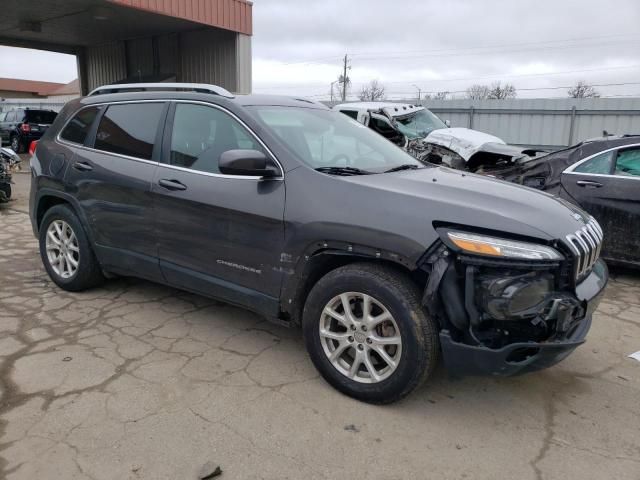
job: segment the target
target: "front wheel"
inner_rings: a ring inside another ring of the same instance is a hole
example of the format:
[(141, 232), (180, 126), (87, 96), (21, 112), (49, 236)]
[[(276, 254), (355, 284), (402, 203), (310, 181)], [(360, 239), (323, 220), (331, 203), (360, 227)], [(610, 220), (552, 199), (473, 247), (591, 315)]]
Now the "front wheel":
[(436, 364), (439, 350), (436, 325), (420, 305), (420, 291), (402, 272), (383, 266), (371, 264), (352, 264), (334, 270), (321, 279), (309, 293), (303, 312), (303, 330), (307, 349), (314, 364), (326, 380), (338, 390), (357, 399), (372, 403), (384, 404), (399, 400), (414, 390), (429, 376)]

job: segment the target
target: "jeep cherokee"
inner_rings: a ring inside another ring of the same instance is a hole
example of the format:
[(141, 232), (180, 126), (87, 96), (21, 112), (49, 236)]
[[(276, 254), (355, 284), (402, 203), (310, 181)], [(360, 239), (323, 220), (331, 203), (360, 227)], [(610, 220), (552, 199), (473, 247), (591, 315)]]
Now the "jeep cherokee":
[(349, 117), (306, 99), (255, 95), (234, 96), (220, 87), (196, 84), (108, 85), (66, 105), (40, 142), (31, 163), (32, 179), (30, 214), (45, 269), (56, 284), (71, 292), (93, 287), (113, 275), (135, 276), (223, 300), (287, 325), (301, 325), (309, 356), (324, 378), (337, 389), (364, 402), (390, 403), (407, 395), (432, 373), (440, 354), (451, 371), (470, 374), (510, 375), (545, 368), (558, 362), (583, 343), (609, 274), (599, 255), (603, 234), (597, 222), (584, 212), (549, 195), (525, 187), (441, 167), (423, 165), (389, 141)]

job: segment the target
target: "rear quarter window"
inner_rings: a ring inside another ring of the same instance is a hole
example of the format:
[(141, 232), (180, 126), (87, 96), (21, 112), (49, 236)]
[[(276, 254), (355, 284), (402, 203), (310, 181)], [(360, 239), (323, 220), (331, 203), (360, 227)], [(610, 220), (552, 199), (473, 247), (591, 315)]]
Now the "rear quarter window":
[(89, 107), (81, 110), (72, 118), (60, 134), (60, 138), (67, 141), (79, 144), (84, 144), (88, 133), (99, 111), (99, 107)]

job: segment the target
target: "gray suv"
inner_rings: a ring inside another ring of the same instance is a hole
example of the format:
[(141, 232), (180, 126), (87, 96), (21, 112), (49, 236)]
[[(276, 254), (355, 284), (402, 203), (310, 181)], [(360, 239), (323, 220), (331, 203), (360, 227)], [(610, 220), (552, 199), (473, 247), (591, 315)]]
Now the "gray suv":
[(77, 291), (92, 287), (115, 275), (135, 276), (219, 299), (251, 310), (282, 325), (301, 325), (309, 355), (324, 378), (338, 390), (366, 402), (389, 403), (406, 396), (431, 374), (441, 354), (447, 367), (458, 374), (509, 375), (542, 369), (559, 362), (583, 342), (609, 274), (599, 255), (603, 234), (596, 220), (577, 208), (532, 189), (441, 167), (425, 166), (381, 136), (342, 114), (305, 99), (252, 95), (236, 97), (216, 86), (177, 84), (107, 85), (65, 106), (42, 139), (32, 160), (31, 221), (39, 239), (42, 261), (52, 280), (64, 290)]

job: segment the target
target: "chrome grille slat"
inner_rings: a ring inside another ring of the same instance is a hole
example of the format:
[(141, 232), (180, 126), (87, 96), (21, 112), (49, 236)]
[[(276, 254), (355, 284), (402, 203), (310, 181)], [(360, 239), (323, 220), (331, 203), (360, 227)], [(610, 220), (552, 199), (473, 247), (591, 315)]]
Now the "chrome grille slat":
[(602, 228), (592, 216), (587, 224), (579, 230), (566, 236), (567, 244), (575, 255), (575, 261), (576, 265), (575, 272), (576, 279), (580, 279), (591, 271), (591, 269), (599, 257), (601, 250), (603, 238)]

